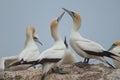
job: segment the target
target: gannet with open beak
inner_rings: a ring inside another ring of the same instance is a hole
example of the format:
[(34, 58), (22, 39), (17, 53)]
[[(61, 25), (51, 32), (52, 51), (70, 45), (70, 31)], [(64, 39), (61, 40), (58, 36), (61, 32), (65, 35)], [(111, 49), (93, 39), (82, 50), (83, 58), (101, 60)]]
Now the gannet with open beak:
[(36, 44), (35, 45), (35, 41), (41, 44), (42, 46), (42, 44), (38, 39), (38, 37), (35, 33), (35, 28), (32, 26), (28, 26), (26, 30), (26, 38), (24, 50), (18, 55), (17, 61), (14, 62), (9, 65), (9, 67), (18, 65), (23, 64), (24, 64), (37, 60), (37, 59), (40, 54), (39, 50)]
[[(117, 40), (117, 41), (113, 43), (111, 47), (110, 47), (108, 51), (110, 51), (116, 55), (120, 56), (120, 40)], [(120, 68), (120, 62), (115, 60), (113, 60), (113, 63), (116, 68)], [(120, 60), (120, 57), (116, 57), (116, 58)]]
[(89, 57), (90, 58), (96, 59), (108, 64), (109, 65), (113, 68), (115, 67), (113, 66), (104, 59), (104, 56), (117, 60), (113, 57), (117, 56), (107, 51), (105, 51), (105, 49), (99, 44), (95, 42), (84, 38), (80, 35), (79, 30), (81, 26), (81, 20), (82, 22), (81, 17), (78, 13), (71, 11), (68, 10), (64, 8), (62, 9), (65, 11), (72, 17), (73, 21), (73, 26), (70, 36), (70, 44), (73, 49), (74, 49), (77, 54), (85, 58), (86, 59), (87, 59), (86, 63), (87, 62), (89, 61)]

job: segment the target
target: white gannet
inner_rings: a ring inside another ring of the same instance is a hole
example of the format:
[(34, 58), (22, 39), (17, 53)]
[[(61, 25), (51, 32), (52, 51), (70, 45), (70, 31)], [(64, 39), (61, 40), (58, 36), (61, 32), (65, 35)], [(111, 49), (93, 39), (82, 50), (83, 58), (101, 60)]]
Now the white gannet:
[(52, 37), (54, 40), (55, 41), (52, 47), (44, 51), (39, 55), (38, 59), (38, 63), (41, 63), (42, 65), (42, 69), (43, 67), (42, 72), (43, 70), (43, 75), (41, 80), (44, 80), (45, 76), (47, 76), (48, 72), (53, 68), (54, 64), (61, 60), (62, 59), (64, 55), (64, 51), (66, 47), (65, 47), (64, 43), (61, 38), (58, 32), (58, 24), (60, 21), (65, 12), (64, 12), (56, 19), (52, 20), (50, 27)]
[(22, 64), (28, 64), (28, 63), (33, 61), (33, 65), (34, 63), (34, 61), (37, 60), (37, 59), (40, 54), (39, 50), (36, 44), (35, 43), (35, 42), (39, 42), (42, 46), (42, 44), (39, 40), (37, 34), (35, 34), (35, 28), (32, 26), (28, 26), (26, 30), (26, 37), (25, 46), (23, 50), (18, 56), (17, 61), (14, 62), (9, 65), (8, 67), (14, 66)]
[(77, 54), (85, 58), (86, 59), (87, 59), (86, 63), (87, 62), (89, 61), (89, 57), (90, 58), (96, 59), (108, 64), (109, 65), (113, 68), (115, 67), (113, 66), (104, 59), (104, 56), (115, 59), (114, 57), (117, 56), (107, 51), (105, 51), (105, 49), (99, 44), (95, 42), (84, 38), (80, 35), (79, 30), (81, 26), (81, 17), (78, 13), (71, 11), (68, 10), (64, 8), (62, 9), (65, 11), (72, 17), (73, 21), (73, 26), (70, 36), (70, 44), (73, 49), (74, 49)]
[(66, 40), (66, 36), (65, 38), (64, 43), (66, 47), (64, 57), (55, 65), (59, 66), (60, 63), (60, 65), (63, 64), (72, 64), (78, 62), (78, 61), (73, 53), (72, 54), (68, 47), (67, 41)]
[[(120, 56), (120, 40), (116, 40), (118, 41), (115, 41), (109, 49), (108, 51), (110, 51), (116, 55)], [(120, 68), (120, 62), (115, 60), (113, 60), (113, 63), (116, 68)], [(120, 60), (120, 57), (116, 57), (116, 58)]]

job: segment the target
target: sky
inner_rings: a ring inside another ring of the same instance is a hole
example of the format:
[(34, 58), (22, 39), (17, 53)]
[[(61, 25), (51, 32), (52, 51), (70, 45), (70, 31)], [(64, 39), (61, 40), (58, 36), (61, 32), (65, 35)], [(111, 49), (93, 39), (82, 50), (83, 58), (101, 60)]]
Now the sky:
[[(50, 26), (51, 20), (55, 19), (56, 18), (63, 12), (62, 8), (64, 8), (77, 12), (81, 15), (82, 19), (82, 25), (80, 29), (80, 34), (84, 37), (99, 43), (100, 44), (106, 49), (107, 49), (111, 46), (113, 42), (120, 39), (120, 31), (119, 33), (120, 27), (120, 0), (68, 0), (43, 0), (45, 1), (39, 0), (0, 0), (0, 38), (0, 57), (18, 55), (23, 49), (26, 36), (26, 27), (29, 25), (35, 26), (36, 32), (39, 36), (40, 39), (43, 44), (43, 46), (37, 44), (39, 48), (40, 52), (41, 52), (47, 49), (52, 46), (54, 42), (51, 36), (50, 31)], [(70, 34), (72, 26), (72, 18), (67, 14), (65, 14), (59, 24), (59, 32), (63, 40), (65, 35), (66, 37), (67, 35), (67, 41), (69, 41)], [(70, 48), (72, 52), (76, 55), (79, 60), (82, 57), (78, 57), (74, 51)]]

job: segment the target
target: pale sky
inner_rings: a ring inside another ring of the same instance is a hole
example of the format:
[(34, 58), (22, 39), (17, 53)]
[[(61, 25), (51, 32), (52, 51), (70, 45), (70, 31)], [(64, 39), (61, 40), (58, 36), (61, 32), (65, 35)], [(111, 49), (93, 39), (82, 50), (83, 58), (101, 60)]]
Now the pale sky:
[[(39, 36), (40, 39), (43, 44), (43, 46), (37, 44), (41, 52), (52, 46), (53, 44), (54, 43), (50, 33), (50, 23), (53, 19), (58, 17), (63, 11), (62, 9), (63, 7), (70, 10), (78, 12), (81, 15), (82, 19), (82, 25), (80, 29), (80, 32), (82, 36), (91, 40), (95, 41), (99, 43), (106, 49), (107, 49), (111, 46), (113, 42), (119, 39), (120, 39), (120, 32), (119, 34), (120, 26), (120, 0), (42, 0), (0, 0), (0, 37), (1, 35), (0, 44), (0, 57), (6, 56), (10, 56), (19, 54), (23, 49), (24, 47), (26, 28), (28, 25), (32, 25), (35, 26), (36, 30), (36, 32)], [(59, 32), (63, 40), (65, 35), (66, 35), (69, 42), (69, 39), (70, 33), (72, 26), (72, 18), (67, 14), (65, 14), (59, 24)], [(76, 54), (73, 50), (71, 51)], [(79, 59), (82, 57), (78, 57)]]

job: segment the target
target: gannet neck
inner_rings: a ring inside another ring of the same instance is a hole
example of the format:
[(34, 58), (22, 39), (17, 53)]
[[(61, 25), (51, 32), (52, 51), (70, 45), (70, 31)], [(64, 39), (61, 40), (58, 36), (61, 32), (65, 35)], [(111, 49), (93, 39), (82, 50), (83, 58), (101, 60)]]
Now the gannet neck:
[(80, 34), (80, 32), (73, 29), (72, 30), (70, 35), (70, 39), (78, 39), (78, 38), (82, 39), (83, 38)]
[(61, 39), (58, 32), (58, 23), (56, 19), (52, 21), (51, 26), (51, 34), (54, 40), (57, 41), (61, 40)]
[(33, 26), (28, 26), (26, 30), (26, 38), (28, 39), (32, 39), (32, 36), (35, 32), (35, 30)]
[(73, 30), (75, 31), (79, 31), (80, 27), (80, 25), (77, 25), (73, 20)]
[(75, 31), (79, 31), (79, 30), (81, 26), (82, 21), (80, 15), (76, 13), (74, 13), (78, 16), (76, 17), (74, 17), (73, 20), (73, 28)]
[(26, 38), (24, 47), (31, 46), (29, 45), (35, 44), (33, 39), (30, 39)]

